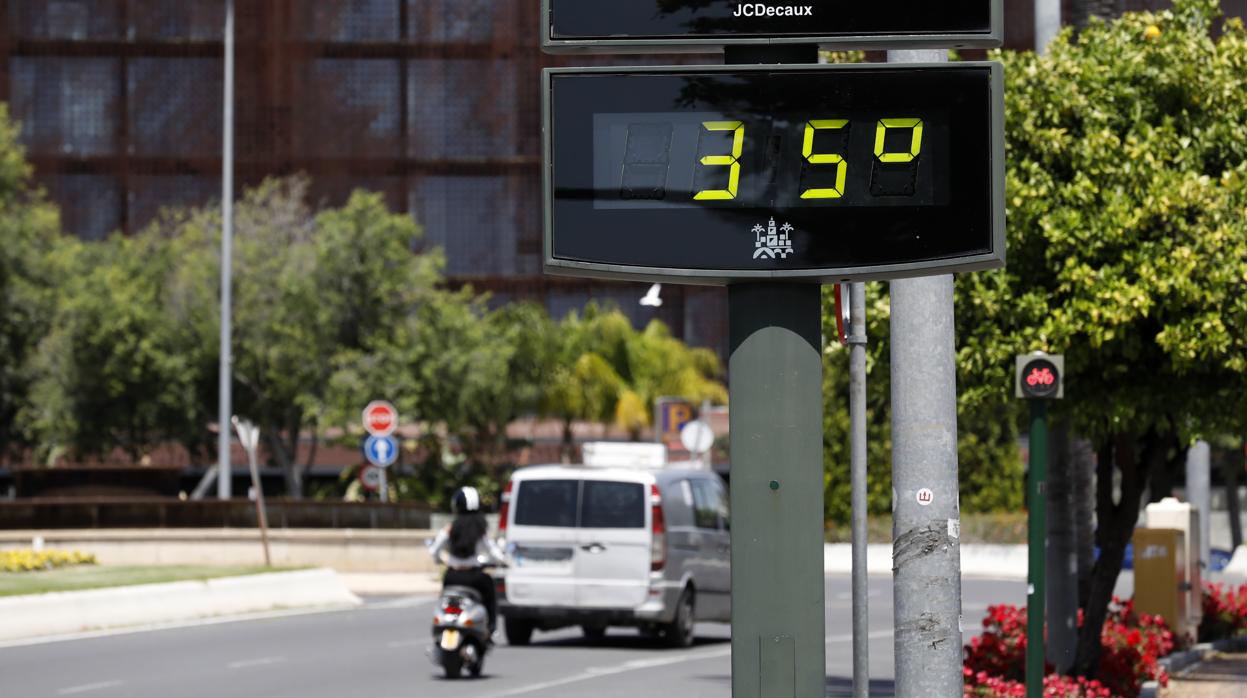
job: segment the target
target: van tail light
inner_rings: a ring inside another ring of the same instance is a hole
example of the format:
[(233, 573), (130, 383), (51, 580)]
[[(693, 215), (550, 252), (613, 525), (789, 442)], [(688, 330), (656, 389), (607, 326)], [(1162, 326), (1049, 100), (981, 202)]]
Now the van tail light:
[(499, 516), (499, 534), (505, 534), (508, 522), (512, 488), (512, 482), (508, 481), (503, 491), (500, 499), (501, 501)]
[(660, 571), (665, 566), (667, 545), (665, 530), (665, 520), (663, 514), (661, 492), (656, 484), (651, 484), (651, 530), (652, 534), (651, 553), (651, 571)]

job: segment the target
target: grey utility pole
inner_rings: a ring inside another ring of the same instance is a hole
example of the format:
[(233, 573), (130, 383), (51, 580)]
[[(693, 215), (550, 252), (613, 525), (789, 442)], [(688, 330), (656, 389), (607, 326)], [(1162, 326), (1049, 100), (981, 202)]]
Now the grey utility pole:
[[(896, 695), (900, 698), (956, 697), (963, 693), (959, 494), (957, 448), (957, 408), (953, 282), (951, 274), (891, 281), (891, 396), (893, 448), (893, 579)], [(948, 59), (946, 50), (888, 51), (889, 63), (943, 62)]]
[(867, 481), (866, 398), (866, 295), (864, 282), (845, 285), (849, 293), (850, 323), (847, 341), (850, 347), (850, 396), (852, 543), (852, 623), (853, 645), (853, 698), (869, 698), (869, 636), (867, 546)]
[(1048, 45), (1061, 30), (1061, 0), (1034, 0), (1035, 49), (1038, 54), (1044, 54)]
[(1211, 461), (1210, 444), (1201, 440), (1195, 442), (1188, 450), (1186, 465), (1186, 486), (1187, 502), (1198, 508), (1200, 531), (1200, 564), (1206, 576), (1210, 561), (1210, 541), (1211, 485), (1210, 481)]
[(233, 193), (234, 105), (234, 1), (227, 0), (224, 40), (224, 98), (223, 131), (221, 283), (220, 342), (218, 436), (218, 498), (231, 499), (231, 493), (230, 427), (232, 414), (231, 393), (232, 384), (231, 325), (232, 281)]

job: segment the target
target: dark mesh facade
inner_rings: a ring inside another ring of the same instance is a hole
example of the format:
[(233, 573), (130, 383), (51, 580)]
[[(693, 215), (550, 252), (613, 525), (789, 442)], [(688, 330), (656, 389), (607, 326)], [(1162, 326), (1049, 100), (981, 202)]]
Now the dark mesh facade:
[[(658, 316), (691, 342), (726, 350), (726, 297), (720, 289), (665, 289), (662, 309), (639, 307), (644, 285), (554, 279), (541, 276), (539, 68), (567, 61), (545, 57), (538, 48), (538, 0), (236, 0), (236, 175), (239, 188), (273, 175), (307, 173), (316, 200), (338, 205), (357, 186), (384, 193), (392, 208), (412, 213), (425, 228), (425, 243), (445, 248), (450, 280), (492, 292), (497, 303), (525, 297), (543, 302), (557, 317), (593, 298), (615, 302), (639, 323)], [(143, 227), (165, 206), (202, 204), (220, 198), (224, 0), (0, 0), (0, 98), (10, 103), (40, 181), (62, 208), (65, 229), (88, 240)]]
[[(688, 62), (690, 57), (549, 58), (538, 50), (538, 0), (237, 0), (237, 177), (240, 188), (274, 175), (307, 172), (318, 200), (337, 205), (357, 186), (383, 192), (393, 208), (412, 213), (425, 227), (427, 243), (445, 247), (450, 279), (492, 292), (499, 303), (523, 297), (542, 301), (556, 317), (592, 298), (615, 301), (639, 323), (657, 315), (688, 341), (726, 352), (726, 294), (720, 289), (665, 286), (663, 307), (656, 310), (637, 305), (645, 286), (542, 277), (541, 270), (539, 68), (554, 64)], [(40, 181), (60, 205), (67, 230), (88, 240), (141, 228), (165, 206), (206, 203), (220, 196), (224, 0), (0, 0), (0, 98), (10, 103)], [(1028, 48), (1032, 40), (1032, 0), (1006, 0), (1006, 42), (1013, 48)], [(1118, 10), (1148, 7), (1153, 0), (1065, 0), (1067, 18), (1077, 7)], [(1226, 9), (1241, 13), (1247, 0), (1226, 0)]]

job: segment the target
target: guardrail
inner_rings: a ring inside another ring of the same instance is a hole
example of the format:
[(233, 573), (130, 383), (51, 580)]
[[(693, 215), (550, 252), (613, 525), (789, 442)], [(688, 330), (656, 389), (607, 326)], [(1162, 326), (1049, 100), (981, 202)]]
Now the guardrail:
[[(160, 498), (42, 498), (0, 502), (0, 530), (37, 529), (172, 528), (248, 528), (257, 526), (254, 502), (242, 499), (225, 501), (217, 500), (188, 501)], [(278, 498), (265, 500), (270, 528), (429, 529), (431, 514), (429, 508), (422, 504), (295, 500)]]

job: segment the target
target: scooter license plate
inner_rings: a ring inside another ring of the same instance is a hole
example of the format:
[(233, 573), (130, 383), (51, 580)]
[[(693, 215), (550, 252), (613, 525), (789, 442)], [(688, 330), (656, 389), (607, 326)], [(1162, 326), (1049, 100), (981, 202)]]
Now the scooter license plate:
[(452, 629), (448, 629), (443, 631), (440, 642), (441, 649), (447, 651), (454, 651), (458, 649), (460, 642), (460, 631)]

